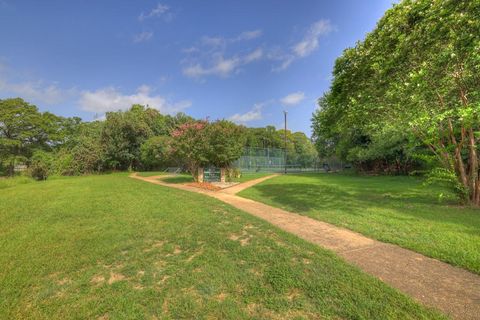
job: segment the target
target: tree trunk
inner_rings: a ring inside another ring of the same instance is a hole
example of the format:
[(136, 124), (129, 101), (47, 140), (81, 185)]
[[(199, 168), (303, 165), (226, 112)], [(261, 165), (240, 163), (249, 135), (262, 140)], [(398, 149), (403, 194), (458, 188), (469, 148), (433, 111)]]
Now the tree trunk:
[(13, 159), (8, 166), (8, 173), (7, 173), (10, 177), (14, 176), (15, 165), (15, 161)]
[(468, 132), (469, 152), (469, 183), (470, 199), (471, 203), (478, 206), (480, 203), (478, 202), (479, 196), (478, 162), (476, 147), (475, 141), (474, 132), (471, 127)]

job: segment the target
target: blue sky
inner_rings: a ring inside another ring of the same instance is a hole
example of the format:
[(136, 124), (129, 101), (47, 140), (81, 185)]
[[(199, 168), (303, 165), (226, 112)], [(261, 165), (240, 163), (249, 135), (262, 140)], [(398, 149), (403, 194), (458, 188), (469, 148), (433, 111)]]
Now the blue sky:
[(126, 108), (133, 103), (147, 104), (165, 113), (184, 112), (195, 117), (215, 119), (224, 118), (250, 126), (274, 125), (281, 128), (283, 121), (283, 109), (288, 111), (290, 129), (310, 133), (310, 117), (316, 106), (316, 100), (329, 87), (333, 63), (345, 48), (352, 46), (374, 28), (377, 21), (392, 4), (392, 0), (349, 1), (291, 0), (244, 0), (240, 1), (218, 0), (122, 1), (118, 0), (80, 1), (40, 1), (0, 0), (0, 98), (19, 96), (35, 104), (43, 111), (50, 111), (63, 116), (81, 116), (85, 121), (102, 116), (105, 112)]

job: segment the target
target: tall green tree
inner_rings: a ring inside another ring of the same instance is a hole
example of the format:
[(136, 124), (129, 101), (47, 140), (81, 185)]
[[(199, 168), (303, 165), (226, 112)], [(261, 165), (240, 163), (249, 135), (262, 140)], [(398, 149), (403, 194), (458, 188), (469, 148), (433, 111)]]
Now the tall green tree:
[[(388, 11), (378, 24), (376, 29), (354, 48), (349, 49), (336, 61), (331, 89), (325, 100), (326, 104), (314, 117), (314, 128), (323, 122), (324, 128), (316, 131), (317, 136), (334, 139), (340, 147), (343, 141), (355, 141), (355, 137), (365, 137), (365, 144), (369, 146), (374, 135), (382, 132), (400, 132), (422, 143), (436, 158), (444, 177), (452, 177), (457, 190), (462, 190), (466, 200), (475, 205), (480, 205), (479, 154), (477, 144), (480, 137), (480, 34), (480, 20), (478, 16), (480, 9), (480, 0), (448, 0), (442, 1), (420, 0), (404, 0)], [(333, 119), (333, 124), (329, 125), (327, 119)]]
[(226, 120), (219, 120), (209, 124), (206, 128), (206, 132), (208, 143), (208, 151), (207, 158), (210, 163), (216, 166), (225, 168), (229, 166), (242, 155), (246, 141), (245, 128)]
[(134, 105), (127, 111), (108, 112), (103, 126), (102, 135), (102, 143), (105, 149), (105, 161), (108, 168), (124, 170), (129, 168), (136, 169), (140, 167), (140, 148), (144, 141), (155, 134), (155, 132), (162, 132), (159, 128), (157, 119), (158, 113), (154, 110), (138, 105)]
[(290, 160), (292, 164), (300, 165), (302, 167), (306, 168), (314, 166), (318, 156), (317, 152), (311, 140), (302, 132), (296, 132), (291, 134), (291, 138), (294, 148), (294, 152)]
[(8, 175), (13, 175), (16, 162), (26, 162), (32, 154), (35, 149), (49, 149), (58, 144), (61, 139), (58, 123), (61, 122), (61, 118), (49, 113), (40, 113), (36, 106), (32, 105), (20, 98), (0, 100), (0, 161), (6, 169)]
[(171, 137), (167, 135), (160, 136), (154, 136), (146, 140), (141, 146), (141, 162), (143, 167), (148, 170), (157, 169), (171, 165), (175, 165), (175, 162), (172, 156), (173, 154), (173, 141)]

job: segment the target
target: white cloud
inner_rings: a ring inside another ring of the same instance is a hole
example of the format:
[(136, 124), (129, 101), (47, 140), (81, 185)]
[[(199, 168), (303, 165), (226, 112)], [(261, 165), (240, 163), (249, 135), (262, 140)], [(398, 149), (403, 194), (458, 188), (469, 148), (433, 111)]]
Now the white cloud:
[(241, 33), (237, 36), (232, 38), (227, 38), (219, 36), (212, 37), (210, 36), (205, 36), (201, 38), (201, 43), (204, 45), (216, 47), (214, 46), (224, 46), (228, 44), (228, 43), (232, 43), (240, 41), (246, 41), (255, 39), (261, 36), (262, 34), (262, 30), (258, 29), (257, 30), (249, 31), (245, 31)]
[(180, 101), (175, 103), (171, 103), (165, 98), (159, 95), (152, 95), (150, 86), (143, 85), (138, 88), (136, 92), (130, 95), (121, 93), (119, 90), (114, 87), (109, 87), (92, 91), (83, 91), (80, 96), (78, 103), (83, 110), (99, 113), (120, 110), (125, 110), (129, 108), (134, 104), (138, 104), (147, 105), (160, 111), (166, 113), (175, 113), (191, 106), (191, 102), (187, 100)]
[(191, 78), (200, 78), (204, 76), (208, 76), (213, 75), (221, 77), (226, 77), (239, 71), (240, 67), (249, 64), (262, 58), (263, 54), (262, 48), (258, 48), (248, 54), (226, 58), (220, 53), (213, 53), (211, 57), (206, 59), (211, 60), (207, 66), (197, 62), (183, 68), (183, 74)]
[(273, 68), (273, 71), (280, 71), (284, 70), (290, 66), (295, 60), (309, 56), (309, 55), (319, 48), (319, 38), (328, 34), (335, 29), (333, 25), (327, 20), (322, 19), (312, 24), (304, 36), (302, 40), (296, 43), (290, 48), (290, 52), (286, 53), (276, 52), (270, 54), (271, 59), (280, 61), (280, 65)]
[(247, 112), (242, 114), (238, 113), (235, 114), (230, 117), (229, 120), (238, 123), (243, 123), (250, 122), (256, 120), (260, 120), (263, 118), (262, 113), (262, 109), (264, 105), (263, 103), (258, 103), (260, 104), (255, 104), (253, 108)]
[(329, 20), (319, 20), (312, 25), (305, 36), (303, 40), (294, 45), (293, 50), (295, 54), (299, 57), (303, 57), (307, 56), (317, 49), (318, 45), (319, 37), (323, 35), (329, 34), (333, 30), (333, 26), (331, 24)]
[[(192, 103), (188, 100), (172, 101), (162, 96), (154, 94), (149, 86), (145, 85), (140, 86), (133, 94), (125, 94), (121, 92), (116, 88), (112, 86), (92, 91), (81, 91), (74, 87), (67, 89), (63, 89), (55, 83), (47, 83), (41, 80), (35, 81), (12, 81), (10, 74), (18, 74), (18, 70), (12, 70), (5, 64), (0, 61), (0, 97), (20, 97), (32, 103), (39, 103), (49, 106), (67, 102), (77, 103), (83, 110), (94, 112), (100, 114), (108, 111), (125, 110), (129, 108), (134, 104), (148, 105), (164, 113), (175, 113), (190, 107)], [(167, 77), (160, 77), (159, 83), (167, 81)]]
[(138, 34), (134, 35), (133, 40), (134, 43), (137, 43), (149, 41), (153, 36), (153, 32), (145, 31)]
[(249, 31), (242, 32), (240, 35), (233, 39), (233, 41), (237, 41), (250, 40), (260, 37), (262, 34), (262, 30), (258, 29), (257, 30)]
[(305, 95), (304, 92), (302, 92), (298, 91), (300, 92), (295, 92), (290, 94), (286, 96), (281, 99), (280, 100), (281, 103), (286, 106), (291, 106), (296, 105), (303, 101), (305, 99)]
[(261, 59), (263, 56), (263, 51), (261, 48), (257, 48), (257, 49), (246, 55), (243, 60), (245, 64)]
[(199, 64), (192, 65), (183, 69), (183, 73), (187, 76), (193, 78), (198, 78), (204, 76), (211, 75), (215, 75), (225, 77), (232, 73), (241, 64), (241, 60), (236, 57), (225, 59), (223, 57), (219, 57), (211, 67), (204, 67)]
[(63, 90), (55, 83), (47, 83), (41, 80), (37, 81), (24, 81), (18, 82), (12, 81), (8, 78), (6, 72), (8, 67), (0, 65), (0, 92), (9, 95), (16, 95), (28, 101), (42, 103), (50, 105), (54, 105), (65, 101), (70, 96), (75, 93), (75, 89)]
[(182, 50), (188, 57), (182, 61), (184, 75), (191, 78), (200, 78), (206, 76), (213, 76), (226, 77), (232, 74), (240, 71), (240, 67), (251, 63), (260, 59), (264, 56), (264, 52), (261, 47), (249, 52), (242, 51), (235, 54), (227, 54), (228, 48), (238, 42), (250, 40), (260, 37), (262, 34), (262, 30), (254, 30), (252, 31), (245, 31), (232, 38), (228, 38), (219, 36), (204, 36), (193, 46)]
[(151, 10), (147, 13), (142, 12), (139, 16), (138, 19), (141, 21), (143, 21), (147, 19), (161, 16), (169, 11), (170, 8), (166, 5), (164, 5), (160, 3), (158, 3), (156, 7)]
[(222, 37), (215, 37), (205, 36), (201, 38), (201, 41), (202, 45), (215, 47), (225, 45), (227, 41), (228, 40)]

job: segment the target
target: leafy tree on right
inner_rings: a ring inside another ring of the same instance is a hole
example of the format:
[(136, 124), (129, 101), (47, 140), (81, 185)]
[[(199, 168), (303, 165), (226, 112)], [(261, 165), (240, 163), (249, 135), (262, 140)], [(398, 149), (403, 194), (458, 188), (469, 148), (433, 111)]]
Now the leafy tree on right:
[[(347, 49), (336, 62), (330, 91), (321, 100), (320, 107), (313, 116), (313, 127), (317, 148), (320, 153), (334, 153), (354, 162), (372, 151), (375, 157), (392, 161), (391, 153), (403, 156), (403, 163), (416, 157), (431, 158), (436, 160), (429, 177), (449, 182), (467, 202), (480, 206), (479, 151), (477, 145), (480, 135), (480, 0), (446, 0), (442, 1), (420, 0), (405, 0), (388, 10), (375, 29), (353, 48)], [(387, 139), (390, 143), (382, 144)], [(429, 152), (424, 152), (420, 145)]]

